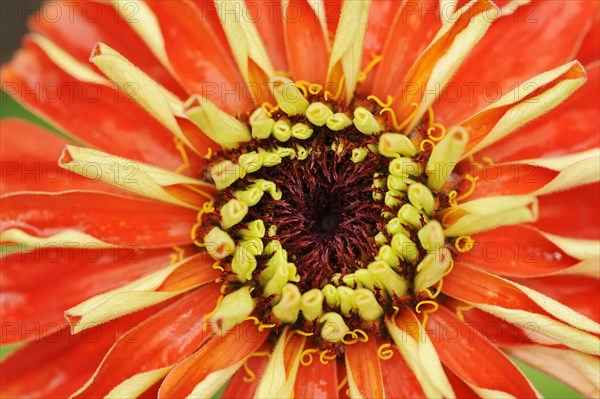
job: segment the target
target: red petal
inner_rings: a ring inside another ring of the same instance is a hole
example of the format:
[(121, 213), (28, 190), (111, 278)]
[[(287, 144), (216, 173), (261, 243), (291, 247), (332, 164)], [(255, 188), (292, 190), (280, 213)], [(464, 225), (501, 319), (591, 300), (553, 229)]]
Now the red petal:
[(466, 399), (478, 399), (479, 397), (467, 384), (458, 377), (450, 370), (446, 367), (444, 367), (445, 373), (452, 387), (457, 398)]
[(79, 335), (70, 335), (69, 331), (65, 328), (28, 345), (16, 351), (2, 362), (2, 371), (0, 375), (0, 396), (4, 398), (21, 398), (25, 399), (42, 398), (62, 398), (67, 397), (79, 388), (93, 373), (114, 341), (152, 313), (157, 311), (157, 306), (147, 310), (123, 317), (102, 325), (93, 328)]
[(265, 47), (268, 55), (275, 69), (281, 71), (288, 71), (288, 67), (285, 49), (281, 3), (279, 2), (259, 2), (247, 0), (246, 4), (251, 21), (255, 23)]
[(509, 309), (520, 309), (552, 317), (520, 290), (511, 284), (493, 275), (466, 265), (460, 262), (456, 262), (452, 272), (444, 278), (443, 285), (443, 292), (452, 297), (466, 302), (486, 304), (498, 306)]
[[(273, 348), (273, 344), (267, 341), (261, 348), (247, 359), (245, 367), (236, 372), (228, 384), (221, 397), (223, 399), (241, 399), (245, 398), (249, 399), (254, 398), (254, 394), (259, 384), (260, 380), (269, 360), (269, 355)], [(250, 374), (247, 370), (250, 370)]]
[(438, 121), (450, 126), (459, 123), (475, 112), (489, 105), (529, 78), (545, 71), (550, 70), (573, 59), (576, 45), (581, 36), (581, 27), (585, 25), (598, 7), (597, 2), (572, 0), (568, 2), (554, 1), (534, 1), (530, 4), (521, 7), (511, 16), (503, 17), (494, 22), (486, 34), (442, 93), (434, 106)]
[(346, 352), (345, 356), (347, 372), (351, 375), (361, 396), (365, 398), (382, 398), (385, 396), (384, 391), (381, 367), (377, 352), (378, 351), (377, 342), (372, 336), (367, 342), (361, 342), (359, 341), (354, 344), (346, 345)]
[(479, 178), (476, 183), (476, 188), (473, 194), (467, 199), (470, 201), (477, 198), (494, 196), (513, 195), (530, 194), (542, 187), (558, 175), (558, 172), (534, 165), (524, 164), (505, 164), (501, 165), (493, 164), (483, 165), (483, 169), (474, 168), (471, 172), (474, 177)]
[(175, 252), (171, 249), (151, 250), (138, 252), (128, 249), (105, 249), (91, 248), (85, 249), (47, 248), (32, 252), (9, 255), (4, 259), (0, 273), (0, 308), (2, 315), (3, 331), (1, 343), (6, 344), (35, 339), (61, 329), (65, 327), (64, 311), (95, 295), (111, 290), (167, 265)]
[[(402, 3), (395, 0), (379, 0), (371, 3), (369, 14), (369, 20), (374, 22), (368, 23), (364, 41), (362, 59), (362, 67), (364, 68), (370, 63), (373, 55), (382, 55), (386, 41), (391, 35), (391, 31), (390, 27), (399, 28), (405, 28), (405, 24), (394, 25), (394, 21), (401, 7)], [(372, 89), (377, 72), (381, 67), (380, 63), (371, 73), (367, 75), (367, 79), (360, 85), (359, 90), (363, 93), (373, 93)], [(401, 41), (394, 41), (396, 45), (400, 42), (406, 43), (406, 39)]]
[(556, 272), (577, 264), (579, 261), (567, 255), (554, 244), (548, 240), (539, 232), (525, 225), (507, 226), (474, 235), (475, 242), (471, 251), (461, 254), (458, 259), (462, 262), (470, 263), (491, 273), (507, 276), (524, 277), (530, 277), (541, 276)]
[[(87, 64), (90, 52), (97, 42), (107, 43), (158, 82), (176, 94), (183, 95), (184, 91), (166, 69), (159, 62), (113, 6), (105, 2), (85, 0), (80, 2), (73, 2), (61, 0), (46, 4), (38, 14), (28, 20), (28, 25), (32, 31), (41, 33), (81, 62)], [(131, 7), (124, 11), (131, 10), (130, 17), (135, 18), (135, 10)], [(125, 4), (117, 7), (127, 7)]]
[(157, 122), (129, 97), (121, 92), (100, 84), (82, 82), (66, 73), (50, 60), (48, 56), (32, 41), (26, 39), (22, 48), (16, 52), (11, 62), (2, 68), (0, 75), (3, 90), (37, 114), (43, 115), (47, 120), (52, 121), (66, 133), (108, 153), (161, 166), (170, 169), (175, 169), (183, 163), (173, 141), (173, 135)]
[(414, 374), (409, 367), (398, 351), (394, 349), (394, 355), (389, 359), (380, 361), (383, 378), (383, 382), (385, 389), (386, 397), (391, 398), (427, 398)]
[(200, 382), (204, 381), (209, 374), (231, 367), (256, 351), (268, 337), (269, 333), (268, 328), (260, 332), (252, 321), (246, 321), (234, 327), (224, 336), (214, 336), (195, 353), (176, 366), (167, 376), (159, 392), (159, 398), (186, 398)]
[(88, 234), (105, 242), (144, 248), (190, 244), (190, 232), (196, 218), (196, 211), (152, 201), (95, 192), (74, 191), (55, 194), (31, 193), (23, 193), (11, 194), (0, 198), (2, 231), (12, 228), (19, 228), (37, 236), (47, 237), (67, 229), (72, 229)]
[(318, 350), (312, 356), (312, 360), (305, 365), (302, 361), (299, 367), (295, 382), (294, 393), (294, 398), (329, 398), (334, 399), (338, 397), (338, 391), (337, 387), (338, 383), (337, 368), (336, 360), (324, 360), (326, 363), (321, 362), (319, 352), (320, 348), (317, 347), (309, 348), (307, 344), (303, 350), (312, 349)]
[(216, 103), (223, 109), (227, 111), (246, 111), (252, 105), (252, 100), (248, 94), (241, 76), (225, 43), (218, 40), (216, 35), (206, 23), (204, 12), (209, 13), (209, 9), (198, 10), (191, 2), (178, 2), (148, 1), (146, 3), (157, 17), (164, 39), (166, 51), (170, 62), (178, 79), (188, 92), (201, 95)]
[(562, 276), (551, 276), (539, 278), (522, 280), (515, 280), (519, 283), (529, 287), (562, 303), (580, 313), (600, 323), (600, 296), (598, 295), (600, 290), (600, 284), (597, 278), (585, 276), (567, 275)]
[[(376, 72), (372, 93), (383, 99), (388, 95), (393, 95), (397, 92), (399, 83), (405, 76), (419, 56), (425, 50), (441, 27), (441, 21), (438, 1), (418, 0), (413, 0), (405, 2), (396, 16), (386, 42), (383, 52), (383, 59)], [(386, 25), (381, 25), (384, 30)]]
[(170, 366), (191, 354), (208, 339), (210, 333), (203, 333), (203, 316), (215, 307), (220, 288), (216, 285), (210, 285), (196, 290), (173, 303), (151, 316), (120, 338), (110, 350), (99, 367), (93, 380), (76, 398), (91, 398), (104, 397), (116, 386), (127, 379), (137, 374)]
[(594, 62), (598, 61), (600, 58), (600, 12), (597, 12), (595, 17), (583, 42), (579, 50), (576, 58), (585, 65)]
[(324, 84), (326, 77), (329, 60), (329, 53), (327, 49), (327, 43), (319, 19), (324, 16), (317, 16), (306, 0), (289, 0), (287, 12), (283, 17), (283, 24), (284, 28), (288, 62), (293, 79), (298, 80), (305, 80), (317, 83)]
[(430, 313), (426, 326), (427, 331), (443, 363), (462, 380), (473, 386), (507, 393), (516, 397), (537, 397), (536, 393), (525, 377), (496, 346), (492, 344), (471, 327), (462, 322), (449, 311), (441, 306), (436, 312)]
[[(528, 125), (518, 132), (482, 150), (481, 155), (491, 157), (497, 162), (508, 162), (514, 160), (531, 159), (564, 155), (583, 151), (600, 146), (597, 132), (600, 131), (600, 115), (598, 111), (600, 107), (600, 64), (596, 63), (593, 67), (586, 68), (587, 82), (568, 99), (564, 103)], [(561, 3), (552, 1), (548, 3)]]
[(582, 186), (569, 190), (539, 197), (539, 220), (533, 224), (545, 232), (567, 237), (600, 240), (600, 210), (598, 206), (600, 202), (600, 184), (596, 183)]
[(0, 120), (0, 157), (2, 161), (0, 169), (0, 192), (5, 193), (30, 190), (39, 191), (63, 191), (69, 189), (93, 189), (107, 191), (113, 191), (112, 187), (99, 182), (88, 180), (58, 166), (57, 160), (66, 144), (72, 144), (71, 142), (57, 134), (35, 124), (22, 120), (9, 118)]

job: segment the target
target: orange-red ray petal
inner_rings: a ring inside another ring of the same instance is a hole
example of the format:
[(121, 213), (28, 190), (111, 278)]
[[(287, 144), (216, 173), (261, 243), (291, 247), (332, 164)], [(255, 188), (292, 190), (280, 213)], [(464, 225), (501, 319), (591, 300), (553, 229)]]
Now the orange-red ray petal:
[(483, 169), (475, 168), (471, 171), (473, 176), (478, 179), (476, 183), (476, 188), (472, 195), (469, 197), (469, 201), (477, 198), (508, 195), (513, 195), (530, 194), (539, 189), (556, 177), (559, 172), (536, 166), (532, 164), (488, 164), (482, 166)]
[(585, 65), (600, 60), (600, 11), (598, 11), (590, 27), (588, 32), (583, 41), (576, 58)]
[(21, 49), (17, 51), (9, 64), (4, 65), (0, 73), (2, 89), (33, 112), (39, 114), (59, 127), (66, 133), (108, 153), (164, 167), (172, 170), (182, 164), (182, 159), (175, 146), (172, 134), (156, 121), (128, 96), (112, 87), (90, 82), (83, 82), (69, 75), (50, 60), (37, 44), (30, 40), (26, 39)]
[(159, 391), (159, 398), (183, 398), (188, 396), (198, 384), (205, 380), (210, 374), (233, 366), (260, 348), (269, 335), (268, 328), (260, 332), (252, 321), (245, 321), (232, 328), (225, 336), (215, 335), (202, 346), (198, 351), (175, 367), (167, 376)]
[(236, 372), (231, 379), (226, 388), (221, 396), (222, 399), (248, 399), (253, 398), (260, 381), (262, 374), (266, 367), (269, 360), (269, 355), (273, 348), (273, 344), (267, 340), (260, 349), (253, 354), (246, 361), (244, 367)]
[(505, 276), (522, 277), (529, 277), (542, 276), (563, 270), (580, 262), (566, 254), (546, 238), (538, 231), (528, 226), (522, 225), (507, 226), (473, 235), (474, 243), (472, 250), (461, 254), (458, 259), (462, 262), (470, 263), (489, 272)]
[(316, 15), (307, 0), (290, 0), (286, 10), (283, 11), (283, 24), (285, 41), (286, 45), (288, 62), (292, 78), (296, 80), (304, 80), (317, 83), (324, 84), (326, 77), (329, 60), (329, 55), (327, 43), (319, 18), (324, 17)]
[(164, 39), (166, 53), (177, 77), (180, 82), (190, 94), (198, 94), (216, 103), (223, 109), (230, 112), (243, 111), (248, 110), (252, 103), (251, 99), (229, 51), (224, 42), (217, 40), (218, 36), (214, 34), (201, 11), (190, 1), (175, 2), (155, 1), (148, 1), (147, 4), (156, 16)]
[(389, 359), (380, 361), (386, 398), (427, 398), (419, 382), (410, 368), (398, 351), (394, 349), (393, 356)]
[(469, 386), (452, 372), (448, 367), (444, 367), (445, 373), (455, 393), (457, 398), (466, 399), (478, 399), (479, 397)]
[(533, 398), (538, 396), (525, 377), (496, 346), (491, 343), (471, 327), (461, 321), (451, 312), (441, 306), (437, 311), (429, 314), (426, 328), (443, 363), (462, 380), (472, 386), (489, 390), (495, 390), (507, 393), (516, 397), (524, 397)]
[[(59, 0), (46, 4), (39, 13), (29, 19), (29, 28), (46, 36), (63, 49), (81, 62), (87, 64), (90, 53), (97, 42), (107, 43), (155, 80), (177, 95), (186, 95), (183, 90), (173, 77), (160, 63), (130, 27), (127, 22), (109, 2), (84, 0), (75, 2)], [(126, 7), (125, 11), (129, 11), (127, 18), (136, 19), (136, 8), (134, 4), (121, 4), (116, 7)]]
[(346, 353), (345, 355), (348, 378), (352, 378), (361, 396), (365, 398), (383, 398), (385, 394), (380, 361), (377, 354), (378, 349), (376, 340), (372, 338), (365, 342), (358, 342), (346, 346)]
[(10, 118), (0, 120), (0, 156), (1, 160), (0, 173), (0, 192), (4, 194), (11, 192), (32, 190), (37, 191), (62, 191), (70, 189), (92, 189), (106, 191), (115, 191), (112, 187), (99, 182), (88, 180), (62, 168), (58, 165), (57, 160), (66, 144), (72, 144), (67, 139), (38, 125), (19, 119)]
[(523, 280), (515, 280), (519, 283), (529, 287), (550, 297), (560, 302), (595, 321), (600, 323), (600, 298), (598, 291), (600, 287), (600, 283), (597, 278), (586, 276), (567, 275), (563, 276), (552, 276)]
[(499, 162), (557, 156), (583, 151), (600, 146), (600, 139), (597, 134), (600, 129), (600, 115), (598, 111), (600, 107), (600, 62), (590, 67), (586, 66), (587, 82), (561, 105), (524, 127), (518, 132), (484, 149), (479, 153), (483, 156), (488, 156)]
[(1, 345), (36, 339), (62, 329), (66, 325), (64, 311), (93, 296), (121, 286), (168, 264), (174, 253), (172, 249), (149, 250), (137, 252), (131, 249), (105, 249), (91, 248), (85, 249), (48, 248), (26, 253), (19, 253), (7, 256), (4, 260), (0, 272), (0, 311), (2, 315), (3, 331)]
[[(260, 35), (268, 55), (275, 69), (279, 71), (288, 72), (288, 63), (286, 55), (286, 51), (283, 28), (283, 24), (281, 4), (279, 1), (275, 2), (259, 2), (251, 0), (246, 0), (246, 4), (251, 21), (255, 24)], [(262, 90), (268, 89), (263, 86)]]
[[(440, 16), (438, 1), (418, 0), (410, 0), (403, 4), (396, 14), (383, 49), (383, 60), (377, 68), (372, 89), (372, 93), (384, 99), (386, 95), (392, 95), (396, 93), (402, 84), (402, 80), (421, 53), (425, 50), (441, 27), (442, 23)], [(382, 29), (387, 31), (386, 26), (382, 25)]]
[(320, 348), (316, 347), (308, 347), (311, 345), (306, 345), (304, 350), (317, 350), (311, 354), (312, 358), (311, 362), (304, 363), (301, 361), (296, 377), (294, 389), (294, 398), (329, 398), (334, 399), (338, 397), (338, 380), (336, 360), (329, 360), (325, 359), (321, 361), (319, 352)]
[(453, 125), (465, 119), (475, 112), (491, 104), (521, 83), (543, 71), (550, 70), (575, 58), (576, 47), (582, 33), (581, 29), (591, 19), (589, 14), (598, 7), (597, 2), (589, 1), (536, 1), (521, 7), (513, 15), (502, 17), (493, 23), (489, 30), (442, 93), (434, 106), (438, 121), (447, 125)]
[(182, 359), (191, 354), (209, 338), (211, 332), (203, 332), (203, 316), (215, 307), (220, 288), (216, 285), (210, 285), (198, 289), (182, 297), (165, 308), (149, 317), (132, 330), (121, 336), (115, 343), (97, 370), (93, 379), (89, 385), (76, 396), (76, 398), (104, 397), (116, 386), (127, 379), (137, 374), (174, 365)]
[(190, 231), (196, 219), (196, 211), (154, 201), (97, 192), (73, 191), (57, 193), (17, 193), (4, 196), (0, 198), (2, 213), (0, 217), (1, 231), (16, 227), (39, 237), (47, 237), (67, 229), (72, 229), (85, 233), (105, 242), (143, 248), (190, 244)]
[(600, 183), (594, 183), (564, 191), (555, 193), (539, 197), (539, 219), (533, 225), (546, 232), (561, 236), (576, 238), (591, 239), (600, 240), (600, 210), (598, 206), (600, 203)]
[(161, 307), (157, 306), (146, 310), (114, 320), (108, 323), (94, 327), (82, 334), (73, 336), (66, 327), (19, 349), (2, 362), (2, 371), (0, 375), (0, 396), (4, 398), (21, 398), (25, 399), (42, 398), (66, 398), (77, 390), (92, 374), (110, 347), (119, 337), (132, 329), (141, 321)]

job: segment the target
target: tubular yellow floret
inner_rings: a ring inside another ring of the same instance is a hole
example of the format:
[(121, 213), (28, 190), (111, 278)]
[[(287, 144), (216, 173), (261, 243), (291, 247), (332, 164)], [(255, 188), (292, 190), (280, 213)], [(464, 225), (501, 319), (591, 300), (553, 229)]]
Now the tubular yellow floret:
[(222, 190), (234, 183), (240, 176), (239, 166), (235, 164), (229, 160), (226, 160), (216, 165), (211, 169), (210, 173), (213, 180), (218, 190)]
[(443, 247), (445, 243), (445, 236), (441, 224), (437, 221), (433, 220), (428, 223), (422, 228), (418, 232), (418, 237), (422, 246), (428, 251), (436, 251)]
[(244, 246), (237, 246), (235, 250), (234, 256), (231, 264), (232, 272), (236, 274), (238, 281), (244, 283), (252, 278), (252, 274), (256, 269), (257, 265), (257, 261), (254, 255), (247, 250)]
[(404, 157), (398, 157), (390, 162), (388, 169), (391, 174), (395, 176), (401, 177), (410, 176), (419, 176), (421, 173), (421, 167), (415, 162), (412, 159)]
[(397, 133), (383, 133), (379, 139), (378, 149), (380, 154), (386, 157), (396, 157), (400, 156), (413, 157), (417, 154), (417, 149), (407, 136)]
[(350, 330), (344, 321), (341, 315), (337, 313), (333, 312), (328, 312), (319, 318), (319, 323), (322, 323), (321, 330), (321, 337), (325, 340), (331, 342), (340, 342), (343, 338)]
[(341, 313), (345, 316), (349, 316), (351, 311), (353, 307), (353, 302), (354, 290), (348, 287), (344, 286), (338, 286), (337, 289), (337, 296), (339, 300), (339, 306)]
[(452, 256), (450, 252), (447, 248), (442, 248), (438, 251), (427, 255), (419, 264), (417, 268), (417, 274), (414, 280), (414, 287), (415, 293), (434, 285), (439, 281), (440, 281), (452, 263)]
[(273, 130), (273, 135), (278, 141), (282, 142), (286, 142), (292, 137), (292, 133), (291, 129), (292, 127), (291, 123), (287, 120), (280, 120), (275, 123)]
[(241, 222), (248, 212), (248, 205), (245, 203), (236, 199), (232, 199), (222, 206), (220, 213), (221, 215), (221, 226), (226, 230), (237, 224)]
[(416, 261), (418, 257), (418, 250), (416, 244), (407, 236), (401, 233), (395, 234), (392, 238), (391, 246), (393, 250), (400, 258), (412, 263)]
[(430, 189), (424, 185), (420, 183), (410, 184), (410, 186), (408, 189), (408, 198), (412, 205), (414, 205), (417, 210), (424, 210), (427, 215), (432, 215), (435, 209), (435, 199)]
[(249, 121), (251, 126), (251, 134), (253, 138), (262, 139), (267, 139), (271, 135), (275, 122), (267, 113), (263, 108), (259, 108), (254, 111), (250, 117)]
[(329, 119), (333, 116), (333, 111), (326, 105), (320, 102), (316, 102), (310, 104), (306, 110), (306, 116), (309, 121), (316, 126), (320, 127), (325, 125)]
[(260, 189), (256, 187), (252, 187), (245, 190), (236, 191), (235, 194), (236, 199), (244, 203), (250, 207), (255, 205), (259, 203), (263, 196), (264, 192)]
[(300, 304), (300, 308), (302, 312), (303, 316), (305, 320), (310, 321), (314, 320), (322, 316), (323, 312), (323, 306), (324, 296), (321, 290), (317, 289), (311, 289), (303, 294), (301, 298)]
[(446, 135), (435, 147), (427, 164), (426, 169), (428, 176), (427, 185), (434, 190), (439, 190), (444, 184), (462, 155), (468, 142), (468, 134), (465, 128), (459, 126), (451, 129)]
[(385, 261), (384, 262), (394, 269), (400, 269), (400, 262), (398, 256), (394, 252), (392, 248), (388, 245), (384, 245), (379, 248), (378, 256), (377, 254), (376, 259), (377, 260)]
[(264, 237), (266, 232), (264, 222), (258, 219), (247, 223), (246, 228), (242, 229), (239, 233), (243, 239), (262, 238)]
[(219, 324), (218, 329), (220, 333), (224, 333), (248, 317), (252, 312), (254, 308), (254, 301), (250, 294), (250, 287), (245, 286), (227, 295), (222, 299), (217, 308), (210, 318), (211, 321), (217, 321)]
[(423, 226), (422, 220), (422, 216), (426, 222), (427, 220), (417, 209), (416, 207), (410, 204), (404, 204), (400, 209), (397, 215), (399, 219), (402, 223), (407, 224), (414, 228), (419, 229)]
[(410, 234), (409, 233), (403, 225), (404, 224), (408, 224), (406, 221), (396, 217), (389, 220), (386, 226), (386, 230), (387, 230), (389, 234), (394, 235), (400, 233), (404, 234), (408, 236)]
[(282, 158), (281, 157), (277, 152), (267, 151), (261, 148), (257, 151), (261, 157), (261, 161), (263, 166), (268, 167), (272, 167), (277, 165), (281, 163), (282, 162)]
[(352, 153), (351, 158), (354, 163), (358, 163), (363, 161), (366, 157), (368, 154), (369, 150), (366, 148), (356, 148), (352, 150)]
[(297, 286), (293, 284), (287, 284), (282, 288), (281, 300), (272, 308), (273, 314), (277, 319), (283, 323), (294, 323), (297, 319), (299, 314), (301, 301), (301, 295)]
[(343, 113), (336, 113), (327, 120), (326, 125), (330, 130), (335, 131), (340, 131), (350, 126), (353, 122), (348, 116)]
[(234, 252), (235, 248), (235, 243), (233, 239), (224, 231), (217, 227), (213, 227), (206, 235), (204, 238), (205, 247), (210, 256), (217, 260), (222, 259), (230, 255)]
[(262, 166), (262, 157), (258, 152), (253, 151), (242, 155), (239, 157), (238, 162), (240, 174), (240, 178), (242, 178), (249, 173), (253, 173), (259, 170)]
[(324, 296), (326, 302), (329, 307), (333, 308), (337, 308), (339, 305), (339, 299), (337, 293), (336, 287), (331, 284), (328, 284), (323, 287), (322, 292)]
[(297, 86), (287, 78), (279, 77), (275, 77), (271, 79), (270, 85), (272, 86), (272, 91), (279, 106), (283, 112), (290, 116), (304, 114), (309, 105), (307, 100)]
[(363, 107), (357, 107), (354, 111), (354, 117), (353, 122), (356, 128), (362, 133), (366, 135), (371, 135), (380, 132), (382, 129), (381, 125), (373, 115), (373, 114)]
[(303, 140), (309, 139), (312, 135), (313, 133), (313, 129), (309, 128), (306, 124), (300, 123), (296, 123), (292, 128), (292, 136), (295, 138)]
[(280, 265), (275, 271), (272, 277), (264, 284), (264, 288), (263, 295), (266, 297), (273, 295), (275, 296), (274, 301), (276, 302), (279, 298), (282, 292), (283, 288), (289, 281), (290, 267), (292, 265), (295, 271), (295, 265), (290, 263), (286, 263)]
[(376, 261), (369, 264), (368, 269), (386, 289), (389, 294), (400, 297), (406, 294), (408, 290), (408, 286), (404, 278), (399, 275), (384, 261)]
[(382, 307), (378, 304), (377, 300), (374, 295), (370, 290), (364, 289), (357, 289), (354, 293), (354, 299), (353, 297), (354, 307), (359, 310), (357, 311), (362, 320), (367, 321), (373, 321), (379, 319), (383, 315), (383, 311)]

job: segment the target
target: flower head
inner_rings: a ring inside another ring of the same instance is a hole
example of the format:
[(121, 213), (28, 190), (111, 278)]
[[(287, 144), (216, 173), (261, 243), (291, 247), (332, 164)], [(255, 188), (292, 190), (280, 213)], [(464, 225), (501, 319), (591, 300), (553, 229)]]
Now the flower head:
[[(7, 247), (2, 273), (3, 343), (30, 341), (3, 363), (2, 395), (13, 397), (211, 397), (229, 382), (223, 397), (532, 397), (540, 395), (505, 354), (539, 367), (589, 396), (598, 395), (599, 315), (598, 293), (598, 113), (598, 4), (594, 2), (492, 2), (488, 0), (415, 2), (377, 1), (315, 2), (296, 0), (269, 3), (217, 0), (213, 2), (87, 2), (73, 6), (70, 20), (52, 24), (39, 17), (32, 19), (32, 33), (1, 75), (4, 90), (64, 130), (67, 140), (17, 120), (2, 121), (3, 163), (18, 159), (16, 174), (41, 161), (65, 170), (53, 181), (3, 180), (1, 243)], [(529, 25), (526, 15), (541, 13), (545, 22)], [(47, 3), (40, 16), (52, 6), (65, 11), (68, 3)], [(33, 361), (45, 368), (38, 374), (28, 371)], [(99, 10), (97, 20), (90, 21), (89, 7)], [(53, 99), (47, 90), (52, 82), (59, 93)], [(556, 49), (540, 50), (557, 39)], [(63, 311), (72, 335), (61, 321)]]

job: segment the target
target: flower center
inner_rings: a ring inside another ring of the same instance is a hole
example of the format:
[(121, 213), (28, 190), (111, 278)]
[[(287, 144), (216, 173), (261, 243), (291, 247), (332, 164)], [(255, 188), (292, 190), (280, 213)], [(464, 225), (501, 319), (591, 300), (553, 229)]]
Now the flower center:
[[(215, 201), (203, 210), (193, 235), (202, 238), (207, 251), (224, 271), (223, 300), (212, 317), (224, 323), (234, 323), (253, 314), (265, 326), (292, 324), (307, 334), (318, 333), (324, 341), (339, 342), (351, 331), (381, 328), (380, 318), (402, 304), (416, 304), (431, 295), (429, 288), (436, 284), (451, 267), (452, 257), (437, 215), (450, 199), (439, 190), (448, 176), (433, 176), (439, 171), (432, 168), (431, 146), (420, 146), (424, 129), (419, 127), (409, 135), (396, 133), (382, 115), (382, 103), (358, 97), (347, 107), (319, 90), (301, 90), (289, 83), (286, 96), (277, 96), (278, 106), (256, 109), (247, 120), (253, 139), (235, 149), (222, 151), (211, 159), (211, 177), (220, 192)], [(460, 143), (463, 139), (459, 131), (450, 141)]]

